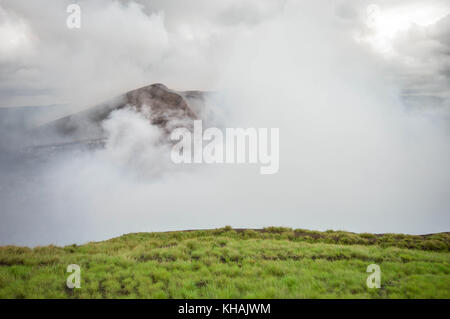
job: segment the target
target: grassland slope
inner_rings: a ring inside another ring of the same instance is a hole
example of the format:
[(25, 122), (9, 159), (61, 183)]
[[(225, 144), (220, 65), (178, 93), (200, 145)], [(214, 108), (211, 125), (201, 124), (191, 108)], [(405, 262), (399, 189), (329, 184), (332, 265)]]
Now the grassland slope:
[[(61, 247), (51, 246), (33, 248), (10, 246), (0, 247), (0, 298), (6, 298), (450, 298), (450, 233), (443, 233), (418, 236), (397, 234), (360, 234), (338, 231), (322, 232), (276, 227), (255, 230), (226, 227), (220, 229), (154, 233), (133, 233), (101, 242)], [(81, 289), (68, 289), (65, 281), (69, 275), (66, 271), (69, 264), (78, 264), (81, 270)], [(369, 289), (365, 283), (368, 277), (367, 266), (374, 263), (381, 267), (381, 289)]]

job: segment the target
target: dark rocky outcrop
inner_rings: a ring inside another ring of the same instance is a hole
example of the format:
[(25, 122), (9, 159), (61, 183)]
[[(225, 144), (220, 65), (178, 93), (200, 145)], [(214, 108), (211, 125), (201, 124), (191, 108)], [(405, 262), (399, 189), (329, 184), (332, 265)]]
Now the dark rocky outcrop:
[(68, 145), (84, 143), (89, 143), (97, 145), (100, 141), (105, 139), (105, 135), (101, 123), (115, 110), (121, 109), (129, 106), (147, 115), (151, 124), (160, 127), (167, 136), (174, 128), (183, 126), (184, 127), (191, 128), (194, 119), (199, 119), (204, 106), (205, 92), (197, 91), (184, 91), (184, 92), (172, 90), (161, 84), (153, 84), (130, 91), (109, 101), (93, 107), (81, 112), (64, 117), (41, 126), (33, 130), (30, 134), (33, 146), (37, 147), (61, 145)]

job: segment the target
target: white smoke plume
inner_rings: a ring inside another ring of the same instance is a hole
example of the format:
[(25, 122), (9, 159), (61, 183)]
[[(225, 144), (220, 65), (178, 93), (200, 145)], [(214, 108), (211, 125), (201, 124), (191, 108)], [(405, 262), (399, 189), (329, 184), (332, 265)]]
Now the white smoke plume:
[[(100, 240), (130, 232), (221, 227), (225, 225), (254, 228), (273, 225), (317, 229), (342, 229), (359, 232), (390, 232), (423, 233), (448, 231), (450, 226), (450, 141), (448, 117), (445, 112), (422, 112), (410, 109), (403, 99), (403, 88), (390, 64), (367, 46), (356, 41), (353, 34), (359, 11), (357, 6), (339, 10), (328, 0), (307, 3), (295, 1), (251, 1), (245, 6), (239, 2), (195, 1), (187, 11), (182, 11), (171, 2), (142, 2), (124, 5), (113, 1), (79, 2), (86, 17), (80, 34), (74, 36), (54, 24), (64, 18), (64, 4), (41, 6), (18, 1), (1, 1), (2, 12), (14, 12), (27, 27), (36, 46), (45, 50), (28, 57), (2, 60), (1, 69), (30, 64), (40, 66), (32, 73), (1, 75), (2, 91), (7, 92), (6, 83), (20, 83), (33, 93), (40, 88), (51, 88), (44, 97), (37, 97), (38, 104), (68, 102), (71, 110), (88, 106), (144, 84), (161, 82), (174, 89), (214, 90), (218, 92), (207, 104), (214, 125), (225, 127), (276, 127), (280, 129), (280, 169), (276, 175), (260, 175), (258, 165), (189, 165), (180, 167), (170, 162), (170, 145), (159, 144), (161, 133), (157, 127), (149, 125), (147, 116), (129, 108), (113, 112), (102, 125), (109, 136), (105, 149), (59, 155), (43, 163), (12, 164), (6, 159), (1, 162), (0, 244), (62, 244)], [(24, 98), (14, 94), (2, 98), (2, 103), (20, 104)], [(62, 77), (59, 70), (64, 69), (72, 76)]]

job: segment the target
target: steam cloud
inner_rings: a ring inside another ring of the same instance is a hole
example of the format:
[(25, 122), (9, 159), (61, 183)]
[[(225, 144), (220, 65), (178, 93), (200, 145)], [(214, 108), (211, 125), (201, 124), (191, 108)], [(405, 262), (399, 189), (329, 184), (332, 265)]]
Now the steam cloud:
[[(405, 90), (418, 86), (415, 74), (402, 81), (406, 66), (399, 62), (385, 61), (369, 48), (354, 41), (351, 32), (360, 25), (360, 5), (332, 6), (328, 0), (309, 3), (270, 1), (228, 2), (197, 1), (182, 13), (172, 1), (142, 1), (125, 5), (115, 1), (80, 2), (84, 18), (79, 34), (64, 29), (66, 3), (3, 1), (0, 5), (0, 14), (9, 19), (0, 29), (9, 34), (21, 34), (20, 41), (0, 47), (0, 78), (1, 106), (64, 104), (61, 109), (69, 113), (108, 99), (127, 90), (155, 82), (162, 82), (170, 88), (214, 90), (219, 92), (207, 102), (207, 112), (212, 124), (222, 127), (280, 127), (280, 171), (274, 175), (260, 175), (258, 165), (175, 165), (170, 162), (170, 146), (158, 143), (162, 133), (156, 126), (149, 125), (146, 115), (130, 108), (114, 111), (102, 125), (108, 136), (105, 149), (58, 154), (42, 161), (18, 161), (10, 151), (14, 142), (4, 140), (0, 162), (0, 244), (63, 244), (100, 240), (130, 232), (220, 227), (228, 225), (253, 228), (272, 225), (317, 229), (343, 229), (352, 231), (424, 233), (448, 231), (450, 226), (450, 135), (446, 100), (441, 98), (438, 106), (419, 103), (427, 112), (410, 107), (405, 99)], [(445, 78), (435, 83), (433, 91), (446, 96)], [(444, 75), (444, 64), (435, 67)], [(440, 25), (448, 34), (448, 23)], [(420, 92), (432, 93), (423, 85)]]

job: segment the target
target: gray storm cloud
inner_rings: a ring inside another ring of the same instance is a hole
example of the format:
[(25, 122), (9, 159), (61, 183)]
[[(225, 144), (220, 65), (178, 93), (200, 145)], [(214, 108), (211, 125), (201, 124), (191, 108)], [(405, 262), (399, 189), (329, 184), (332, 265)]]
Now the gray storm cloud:
[[(364, 6), (317, 1), (309, 4), (292, 1), (233, 1), (229, 2), (195, 1), (184, 11), (173, 1), (141, 1), (126, 4), (112, 1), (80, 2), (84, 24), (77, 34), (65, 28), (65, 7), (69, 2), (50, 5), (46, 2), (1, 1), (0, 15), (9, 18), (1, 23), (0, 34), (21, 35), (16, 42), (0, 47), (0, 82), (1, 106), (11, 106), (61, 104), (62, 113), (70, 113), (109, 99), (128, 90), (159, 81), (174, 89), (197, 89), (218, 91), (206, 102), (208, 116), (218, 127), (276, 127), (280, 129), (280, 168), (278, 174), (261, 176), (256, 165), (196, 165), (179, 167), (170, 162), (170, 147), (158, 144), (162, 131), (148, 123), (146, 115), (127, 108), (113, 112), (102, 124), (108, 138), (105, 149), (62, 154), (41, 162), (18, 162), (8, 155), (0, 156), (1, 186), (0, 244), (61, 244), (99, 240), (129, 232), (220, 227), (226, 225), (251, 228), (273, 225), (319, 229), (344, 229), (352, 231), (426, 233), (450, 230), (450, 141), (448, 115), (448, 85), (446, 37), (449, 31), (446, 17), (434, 24), (429, 34), (413, 28), (399, 34), (392, 42), (398, 56), (388, 61), (365, 43), (355, 41), (355, 29), (365, 34)], [(420, 50), (423, 36), (433, 43)], [(436, 64), (430, 65), (428, 55), (437, 56)], [(426, 105), (424, 95), (439, 103)], [(428, 74), (431, 80), (426, 83), (419, 78)], [(409, 68), (408, 56), (413, 56), (413, 68)], [(48, 118), (56, 117), (48, 110)]]

